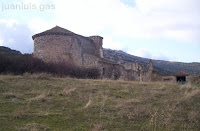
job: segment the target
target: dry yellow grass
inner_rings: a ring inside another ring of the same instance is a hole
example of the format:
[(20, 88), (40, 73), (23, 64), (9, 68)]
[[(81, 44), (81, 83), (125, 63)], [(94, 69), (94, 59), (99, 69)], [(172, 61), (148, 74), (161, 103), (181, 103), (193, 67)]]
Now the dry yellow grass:
[(48, 94), (46, 93), (41, 93), (41, 94), (35, 97), (28, 99), (29, 102), (36, 101), (44, 101), (48, 98)]

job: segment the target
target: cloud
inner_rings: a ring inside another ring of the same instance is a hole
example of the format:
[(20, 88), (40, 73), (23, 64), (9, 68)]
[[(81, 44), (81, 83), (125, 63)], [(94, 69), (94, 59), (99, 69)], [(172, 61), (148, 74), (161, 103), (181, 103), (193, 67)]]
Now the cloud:
[(56, 25), (54, 22), (49, 23), (46, 21), (40, 18), (34, 18), (34, 20), (33, 18), (29, 24), (28, 23), (28, 27), (33, 33), (37, 34), (36, 33), (42, 32), (46, 30), (50, 29)]
[(152, 54), (151, 58), (157, 60), (166, 60), (166, 61), (170, 60), (168, 57), (162, 54)]
[(153, 53), (147, 49), (141, 48), (142, 49), (138, 49), (134, 51), (130, 51), (129, 49), (128, 53), (133, 55), (146, 58), (158, 60), (166, 60), (166, 61), (171, 59), (169, 58), (163, 54), (161, 53)]
[[(175, 40), (182, 43), (186, 42), (190, 44), (193, 43), (200, 44), (200, 36), (199, 38), (200, 30), (200, 9), (198, 6), (200, 2), (199, 0), (135, 0), (133, 3), (133, 0), (64, 0), (51, 0), (50, 2), (46, 0), (42, 2), (38, 0), (33, 1), (29, 0), (22, 0), (26, 3), (30, 2), (38, 5), (42, 3), (47, 4), (55, 4), (55, 10), (51, 10), (52, 12), (48, 14), (40, 11), (35, 12), (32, 10), (16, 14), (25, 18), (20, 21), (21, 17), (15, 20), (6, 20), (13, 16), (14, 12), (10, 10), (9, 14), (4, 20), (0, 19), (0, 43), (4, 43), (4, 44), (24, 52), (29, 52), (33, 51), (33, 42), (31, 38), (32, 35), (46, 30), (58, 25), (79, 34), (86, 36), (99, 35), (104, 37), (104, 48), (121, 49), (125, 49), (124, 45), (130, 45), (133, 41), (127, 42), (125, 38), (132, 40), (136, 39), (142, 40), (147, 39), (155, 40), (153, 39)], [(138, 56), (162, 59), (167, 59), (164, 55), (159, 52), (155, 52), (151, 49), (135, 51)], [(129, 50), (134, 50), (134, 45), (132, 44)], [(121, 42), (126, 41), (126, 44)], [(113, 38), (120, 38), (117, 40)], [(141, 47), (148, 48), (143, 46)]]
[(0, 24), (4, 24), (6, 27), (11, 28), (17, 24), (18, 24), (16, 20), (13, 19), (9, 20), (0, 19)]
[(127, 6), (134, 7), (135, 5), (135, 1), (133, 0), (119, 0)]
[[(162, 38), (176, 40), (180, 42), (191, 43), (195, 43), (199, 44), (200, 39), (199, 35), (200, 31), (200, 8), (196, 5), (200, 4), (199, 0), (135, 0), (134, 6), (127, 6), (128, 0), (83, 0), (52, 0), (55, 5), (55, 18), (53, 21), (49, 21), (40, 17), (33, 18), (28, 26), (32, 32), (37, 33), (51, 28), (56, 25), (61, 26), (74, 32), (85, 36), (98, 35), (104, 36), (109, 36), (108, 41), (105, 37), (104, 42), (105, 46), (103, 47), (114, 48), (108, 45), (109, 41), (111, 46), (114, 40), (114, 43), (117, 41), (112, 39), (115, 37), (128, 38), (126, 37), (145, 39), (158, 39)], [(123, 43), (117, 42), (119, 46), (115, 48), (119, 48)], [(109, 31), (109, 35), (104, 33)]]
[(124, 49), (123, 44), (122, 44), (118, 42), (113, 40), (112, 37), (104, 37), (103, 47), (106, 48), (118, 50), (123, 50)]
[(3, 46), (4, 41), (1, 37), (0, 40), (0, 46)]
[(134, 54), (137, 56), (143, 57), (146, 58), (151, 58), (152, 54), (146, 49), (139, 49), (137, 50), (136, 50)]
[(85, 35), (90, 35), (96, 33), (101, 32), (109, 28), (113, 33), (112, 35), (123, 36), (127, 36), (135, 38), (167, 38), (174, 39), (179, 41), (194, 42), (198, 42), (200, 39), (198, 36), (200, 29), (200, 8), (196, 5), (200, 5), (199, 0), (141, 0), (135, 0), (135, 6), (132, 7), (128, 6), (123, 2), (119, 0), (80, 0), (68, 0), (64, 1), (58, 0), (54, 0), (56, 7), (56, 14), (58, 21), (56, 22), (65, 27), (69, 27), (73, 30), (81, 33)]
[(32, 38), (33, 32), (29, 29), (27, 25), (19, 24), (17, 22), (13, 22), (9, 20), (0, 20), (0, 27), (1, 31), (0, 34), (0, 42), (2, 46), (6, 46), (11, 48), (14, 49), (19, 50), (23, 53), (32, 53), (33, 51), (33, 42)]

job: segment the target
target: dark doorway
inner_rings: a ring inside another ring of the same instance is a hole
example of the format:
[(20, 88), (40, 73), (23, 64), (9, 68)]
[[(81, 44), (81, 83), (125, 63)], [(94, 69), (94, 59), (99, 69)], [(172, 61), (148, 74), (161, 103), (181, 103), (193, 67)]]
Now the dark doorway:
[(102, 75), (105, 75), (105, 68), (102, 68)]
[(177, 76), (177, 82), (186, 82), (186, 76)]

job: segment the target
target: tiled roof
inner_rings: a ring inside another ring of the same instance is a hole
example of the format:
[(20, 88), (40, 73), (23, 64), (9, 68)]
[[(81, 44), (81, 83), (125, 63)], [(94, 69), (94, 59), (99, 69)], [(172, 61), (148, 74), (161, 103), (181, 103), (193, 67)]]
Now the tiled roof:
[(175, 76), (187, 76), (191, 74), (184, 72), (179, 72), (172, 75)]
[(49, 30), (42, 32), (43, 33), (63, 33), (72, 34), (76, 34), (68, 30), (58, 26), (55, 26), (55, 27)]
[(76, 34), (66, 29), (62, 28), (58, 26), (57, 26), (51, 29), (40, 33), (35, 35), (31, 38), (33, 38), (33, 40), (37, 37), (47, 35), (57, 35), (55, 34), (60, 35), (74, 35)]

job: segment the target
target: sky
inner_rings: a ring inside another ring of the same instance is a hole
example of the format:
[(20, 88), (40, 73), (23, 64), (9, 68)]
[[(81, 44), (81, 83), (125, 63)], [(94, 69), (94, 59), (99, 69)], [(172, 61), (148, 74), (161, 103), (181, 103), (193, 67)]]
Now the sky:
[(0, 0), (0, 46), (6, 46), (24, 53), (32, 53), (34, 48), (34, 43), (32, 39), (32, 35), (39, 33), (52, 28), (57, 25), (78, 34), (85, 36), (99, 35), (103, 37), (103, 47), (118, 50), (122, 50), (130, 54), (147, 58), (161, 60), (185, 62), (200, 62), (200, 7), (199, 9), (200, 0), (8, 0)]

